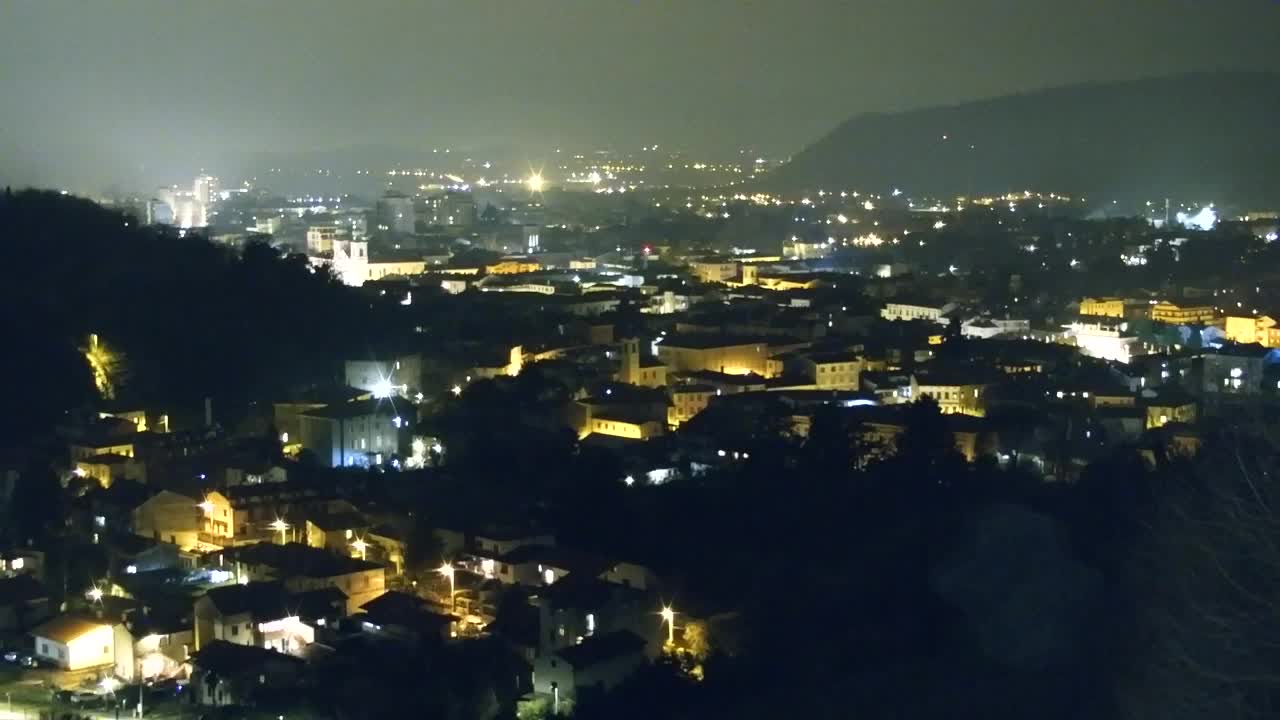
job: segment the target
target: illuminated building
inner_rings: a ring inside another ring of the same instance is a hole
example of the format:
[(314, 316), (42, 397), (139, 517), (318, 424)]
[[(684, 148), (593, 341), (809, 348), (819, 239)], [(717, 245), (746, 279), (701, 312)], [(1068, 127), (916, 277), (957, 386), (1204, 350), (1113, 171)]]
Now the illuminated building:
[(981, 317), (969, 320), (961, 325), (961, 334), (966, 337), (984, 339), (1010, 334), (1026, 334), (1030, 329), (1030, 320), (1024, 320)]
[(736, 261), (704, 260), (691, 263), (691, 271), (695, 278), (702, 282), (713, 283), (724, 282), (738, 276), (740, 264)]
[(465, 376), (470, 378), (467, 382), (482, 379), (491, 379), (499, 377), (514, 377), (519, 375), (523, 368), (524, 360), (523, 346), (515, 345), (486, 353), (475, 361), (467, 370)]
[(415, 215), (413, 199), (397, 192), (389, 192), (377, 200), (375, 213), (378, 226), (380, 230), (396, 233), (411, 234), (415, 231)]
[(666, 366), (659, 362), (642, 354), (639, 340), (634, 338), (624, 339), (621, 345), (621, 366), (617, 376), (619, 382), (646, 387), (664, 387), (667, 383)]
[(1079, 314), (1086, 316), (1125, 318), (1127, 308), (1132, 302), (1123, 298), (1109, 297), (1096, 298), (1092, 297), (1083, 297), (1080, 302)]
[(954, 304), (946, 303), (904, 302), (888, 302), (881, 312), (881, 317), (886, 320), (897, 321), (903, 321), (920, 320), (942, 324), (946, 324), (945, 314), (954, 308)]
[(211, 492), (199, 498), (163, 489), (133, 509), (131, 513), (131, 529), (135, 534), (176, 545), (183, 550), (207, 551), (220, 549), (232, 543), (234, 535), (234, 523), (230, 501), (219, 492)]
[(933, 398), (943, 414), (960, 414), (982, 417), (985, 413), (985, 395), (988, 385), (980, 380), (966, 377), (961, 372), (929, 372), (918, 374), (912, 373), (908, 398), (913, 401), (925, 396)]
[(831, 252), (835, 245), (824, 242), (805, 242), (794, 237), (783, 245), (783, 255), (789, 258), (801, 260), (826, 258)]
[(94, 479), (104, 488), (108, 488), (117, 480), (124, 479), (146, 484), (146, 465), (132, 457), (114, 454), (102, 454), (80, 459), (75, 462), (75, 473), (80, 476)]
[(314, 225), (307, 229), (306, 235), (307, 251), (309, 255), (316, 256), (332, 254), (334, 241), (339, 240), (339, 231), (337, 227), (330, 225)]
[(718, 395), (716, 388), (709, 385), (697, 384), (673, 386), (670, 390), (671, 405), (668, 409), (667, 424), (671, 427), (677, 427), (695, 416), (708, 406), (712, 398)]
[(743, 375), (753, 373), (767, 378), (773, 376), (769, 363), (770, 353), (768, 343), (749, 338), (714, 334), (674, 334), (666, 337), (657, 347), (658, 359), (672, 372), (684, 373), (708, 370), (722, 373)]
[(510, 274), (517, 274), (535, 272), (541, 270), (541, 265), (537, 262), (532, 260), (517, 258), (509, 258), (492, 265), (486, 266), (484, 270), (487, 274), (493, 275)]
[(1144, 402), (1146, 409), (1146, 428), (1151, 429), (1161, 427), (1170, 423), (1194, 423), (1199, 415), (1196, 401), (1183, 391), (1172, 388), (1167, 388), (1155, 393), (1155, 397), (1146, 398)]
[(407, 353), (384, 358), (368, 360), (346, 360), (345, 365), (345, 382), (347, 386), (368, 392), (377, 397), (389, 397), (393, 395), (410, 396), (421, 389), (422, 367), (422, 356), (416, 353)]
[(195, 648), (202, 649), (219, 640), (238, 645), (269, 649), (284, 653), (297, 653), (314, 641), (315, 630), (295, 614), (298, 602), (292, 602), (284, 586), (277, 582), (250, 582), (246, 584), (237, 583), (212, 589), (196, 600), (194, 608), (194, 626)]
[(625, 629), (606, 634), (595, 635), (578, 643), (539, 657), (534, 662), (534, 691), (553, 698), (554, 713), (568, 713), (575, 699), (585, 692), (607, 692), (622, 683), (648, 662), (646, 651), (649, 644), (639, 635)]
[(375, 399), (330, 405), (323, 408), (305, 411), (299, 414), (299, 439), (304, 449), (313, 451), (322, 465), (332, 467), (377, 465), (390, 460), (393, 455), (402, 457), (407, 454), (410, 429), (416, 415), (412, 405), (404, 400), (373, 398)]
[(1099, 324), (1077, 323), (1071, 326), (1070, 334), (1075, 340), (1082, 353), (1091, 357), (1127, 363), (1142, 350), (1137, 337), (1125, 334), (1124, 326), (1112, 327)]
[(220, 198), (221, 186), (218, 178), (210, 175), (205, 174), (196, 177), (193, 183), (193, 195), (198, 202), (206, 209), (210, 207)]
[(1206, 352), (1201, 356), (1203, 392), (1209, 397), (1252, 396), (1261, 394), (1264, 372), (1264, 359), (1267, 351), (1255, 346), (1251, 349), (1245, 347), (1233, 348), (1228, 346), (1213, 352)]
[(1280, 327), (1277, 327), (1277, 322), (1271, 315), (1256, 315), (1248, 316), (1228, 315), (1225, 319), (1224, 333), (1227, 339), (1242, 344), (1256, 344), (1269, 348), (1280, 347)]
[(104, 622), (71, 614), (64, 614), (50, 620), (31, 631), (34, 642), (34, 653), (35, 657), (65, 671), (76, 671), (94, 668), (112, 668), (116, 662), (118, 644), (132, 646), (131, 638), (121, 625), (114, 626)]
[(859, 386), (859, 379), (862, 368), (862, 358), (855, 353), (841, 352), (815, 353), (800, 357), (798, 362), (817, 389), (824, 390), (857, 390)]
[(225, 550), (221, 555), (222, 562), (234, 568), (240, 577), (252, 580), (271, 580), (280, 582), (287, 592), (294, 595), (315, 592), (322, 598), (328, 597), (341, 607), (341, 598), (328, 591), (335, 590), (346, 596), (345, 608), (348, 613), (356, 612), (360, 605), (386, 592), (385, 568), (381, 564), (292, 542), (284, 544), (269, 542), (260, 542)]
[(1216, 309), (1210, 306), (1181, 306), (1165, 301), (1151, 307), (1151, 320), (1172, 324), (1206, 324), (1213, 323), (1219, 317)]

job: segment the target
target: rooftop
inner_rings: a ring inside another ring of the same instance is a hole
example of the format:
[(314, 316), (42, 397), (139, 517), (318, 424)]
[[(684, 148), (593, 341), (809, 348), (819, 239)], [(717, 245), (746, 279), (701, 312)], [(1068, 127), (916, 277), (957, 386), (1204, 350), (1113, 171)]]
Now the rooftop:
[(628, 630), (619, 630), (614, 632), (588, 638), (579, 644), (560, 649), (555, 654), (577, 669), (588, 667), (629, 655), (641, 653), (647, 644), (644, 639)]
[(203, 647), (191, 657), (191, 664), (201, 670), (210, 671), (221, 676), (233, 676), (258, 672), (258, 668), (267, 663), (289, 663), (301, 666), (303, 661), (299, 658), (275, 651), (251, 645), (242, 645), (220, 640), (216, 640)]
[(347, 419), (375, 415), (387, 417), (393, 417), (412, 410), (407, 402), (402, 402), (402, 407), (397, 409), (394, 399), (372, 398), (343, 403), (336, 403), (312, 410), (305, 411), (301, 414), (308, 417), (335, 419)]
[(275, 569), (285, 576), (299, 576), (324, 578), (377, 569), (383, 567), (375, 563), (338, 555), (329, 551), (297, 543), (279, 544), (262, 542), (251, 545), (224, 550), (227, 559), (254, 565), (263, 565)]
[(100, 621), (79, 615), (60, 615), (32, 630), (31, 634), (38, 637), (45, 638), (63, 644), (67, 644), (96, 630), (110, 626)]

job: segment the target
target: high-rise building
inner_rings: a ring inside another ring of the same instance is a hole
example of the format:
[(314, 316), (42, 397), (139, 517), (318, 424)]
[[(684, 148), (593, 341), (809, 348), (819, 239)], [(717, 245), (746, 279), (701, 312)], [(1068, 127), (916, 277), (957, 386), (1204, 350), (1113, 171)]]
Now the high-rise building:
[(413, 199), (397, 192), (390, 191), (377, 201), (376, 212), (378, 229), (385, 232), (406, 233), (413, 233), (415, 229), (415, 220)]
[(307, 254), (313, 256), (322, 256), (331, 254), (333, 250), (333, 242), (339, 238), (339, 229), (332, 225), (315, 225), (307, 229)]
[(221, 185), (218, 178), (207, 174), (203, 174), (196, 177), (193, 184), (193, 193), (196, 199), (205, 206), (206, 210), (215, 202), (220, 198)]

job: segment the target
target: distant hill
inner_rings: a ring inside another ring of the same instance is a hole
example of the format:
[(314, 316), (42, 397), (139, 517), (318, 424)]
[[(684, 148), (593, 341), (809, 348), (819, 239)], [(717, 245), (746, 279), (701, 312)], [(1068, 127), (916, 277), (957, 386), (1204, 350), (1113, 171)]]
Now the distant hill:
[(889, 114), (866, 114), (853, 117), (798, 154), (763, 181), (774, 190), (850, 188), (881, 191), (893, 185), (917, 193), (952, 195), (1030, 188), (1133, 201), (1167, 196), (1198, 200), (1229, 200), (1247, 204), (1280, 204), (1280, 74), (1227, 72), (1197, 74), (1120, 83), (1068, 86), (943, 107)]

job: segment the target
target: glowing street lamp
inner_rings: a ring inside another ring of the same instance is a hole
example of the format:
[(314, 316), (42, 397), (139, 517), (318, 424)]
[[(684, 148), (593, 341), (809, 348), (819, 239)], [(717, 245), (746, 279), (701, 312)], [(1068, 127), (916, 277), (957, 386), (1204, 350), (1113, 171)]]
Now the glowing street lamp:
[(451, 611), (456, 609), (455, 590), (455, 570), (451, 563), (446, 562), (437, 570), (440, 574), (448, 578), (450, 586), (450, 603)]
[(460, 385), (454, 384), (451, 389), (452, 394), (456, 397), (461, 395), (463, 390)]
[(360, 557), (362, 560), (366, 560), (366, 552), (369, 544), (361, 538), (356, 538), (351, 544), (356, 551), (360, 553)]
[(535, 172), (530, 174), (526, 181), (526, 183), (530, 191), (537, 193), (542, 192), (545, 185), (545, 181), (540, 173)]
[(665, 606), (659, 611), (663, 621), (667, 624), (668, 630), (668, 645), (674, 645), (674, 626), (675, 610), (670, 606)]
[(86, 592), (86, 597), (93, 602), (101, 602), (104, 595), (103, 591), (96, 585)]
[(268, 526), (273, 530), (280, 533), (280, 541), (282, 545), (286, 543), (286, 532), (291, 526), (281, 518), (277, 518)]
[(215, 507), (213, 503), (207, 499), (202, 502), (197, 504), (197, 507), (201, 509), (206, 515), (212, 515)]

